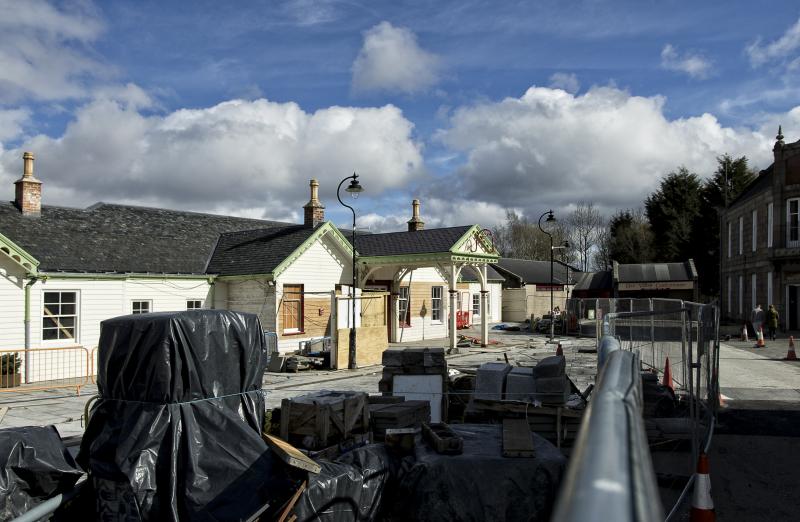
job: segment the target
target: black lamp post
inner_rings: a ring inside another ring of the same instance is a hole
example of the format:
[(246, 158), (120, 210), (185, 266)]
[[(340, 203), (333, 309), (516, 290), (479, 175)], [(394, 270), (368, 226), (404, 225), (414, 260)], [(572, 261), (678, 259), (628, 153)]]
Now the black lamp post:
[(550, 318), (551, 322), (550, 327), (550, 341), (554, 340), (554, 305), (553, 282), (553, 237), (551, 233), (546, 231), (542, 228), (542, 217), (547, 216), (546, 222), (553, 223), (556, 221), (552, 210), (548, 210), (541, 215), (538, 221), (538, 225), (541, 231), (549, 237), (550, 243)]
[(340, 196), (340, 190), (345, 181), (351, 180), (350, 184), (345, 190), (349, 193), (353, 199), (357, 199), (359, 193), (363, 192), (363, 188), (358, 181), (358, 176), (354, 171), (354, 175), (342, 179), (337, 188), (337, 199), (343, 206), (351, 210), (353, 215), (352, 230), (352, 296), (352, 321), (349, 342), (348, 369), (357, 369), (356, 358), (356, 289), (357, 285), (356, 274), (356, 214), (353, 207), (343, 202)]

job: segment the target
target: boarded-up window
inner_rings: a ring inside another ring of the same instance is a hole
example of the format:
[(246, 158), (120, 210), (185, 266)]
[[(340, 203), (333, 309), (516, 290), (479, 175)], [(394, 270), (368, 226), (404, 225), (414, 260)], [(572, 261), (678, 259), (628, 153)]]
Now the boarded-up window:
[(44, 293), (43, 321), (42, 326), (42, 339), (45, 341), (68, 340), (75, 340), (78, 316), (77, 303), (77, 292), (73, 291), (50, 291)]
[(281, 305), (281, 317), (284, 333), (300, 332), (303, 328), (303, 285), (283, 284), (283, 295)]

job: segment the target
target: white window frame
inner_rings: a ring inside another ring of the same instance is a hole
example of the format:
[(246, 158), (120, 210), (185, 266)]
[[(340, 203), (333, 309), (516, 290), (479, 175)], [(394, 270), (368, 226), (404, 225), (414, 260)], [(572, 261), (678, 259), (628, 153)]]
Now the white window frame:
[(743, 305), (744, 301), (743, 296), (744, 298), (744, 289), (743, 276), (739, 274), (738, 279), (738, 310), (739, 316), (743, 316), (744, 312), (744, 307)]
[(767, 301), (766, 305), (768, 306), (774, 304), (773, 299), (773, 272), (771, 271), (767, 273)]
[[(136, 300), (131, 300), (131, 304), (130, 311), (131, 314), (138, 314), (151, 313), (153, 310), (152, 304), (152, 300), (146, 299), (134, 299)], [(147, 311), (142, 311), (141, 305), (146, 303), (147, 307)], [(138, 312), (137, 309), (137, 304), (138, 305)]]
[[(201, 299), (187, 299), (186, 302), (186, 310), (190, 310), (203, 309), (203, 300)], [(199, 303), (199, 305), (197, 306), (189, 306), (194, 303)]]
[(477, 315), (480, 315), (480, 298), (481, 294), (479, 293), (473, 293), (472, 296), (472, 314), (473, 316)]
[(767, 247), (769, 248), (773, 247), (773, 203), (768, 203), (767, 215), (768, 219), (767, 228)]
[(743, 216), (739, 216), (739, 229), (738, 254), (741, 255), (743, 254), (743, 240), (744, 220)]
[(443, 307), (442, 303), (443, 299), (443, 286), (431, 286), (431, 321), (433, 322), (442, 323), (442, 317)]
[[(791, 198), (786, 200), (786, 221), (787, 225), (786, 230), (786, 248), (795, 248), (800, 246), (800, 198)], [(792, 222), (792, 215), (791, 209), (792, 203), (796, 203), (798, 213), (794, 214), (798, 223), (797, 229), (798, 231), (796, 240), (791, 240)]]
[(727, 257), (730, 258), (732, 257), (732, 225), (730, 221), (728, 221), (727, 226), (727, 236), (728, 240)]
[(752, 210), (752, 252), (756, 252), (757, 248), (757, 233), (758, 213), (756, 209)]
[[(52, 346), (55, 345), (75, 345), (80, 343), (80, 291), (73, 289), (54, 289), (52, 290), (43, 290), (41, 295), (42, 301), (42, 309), (41, 314), (42, 318), (41, 327), (41, 339), (42, 345)], [(50, 317), (48, 306), (46, 303), (46, 294), (52, 294), (56, 293), (59, 294), (59, 299), (58, 303), (59, 307), (58, 314), (53, 314), (56, 318), (61, 317), (74, 317), (74, 334), (73, 338), (60, 338), (62, 331), (57, 329), (57, 339), (45, 339), (45, 334), (44, 319)], [(74, 314), (61, 314), (60, 307), (64, 304), (73, 304), (71, 303), (62, 303), (61, 295), (68, 293), (75, 293)]]
[(410, 304), (410, 286), (402, 286), (399, 288), (398, 305), (398, 309), (399, 327), (402, 328), (411, 327), (411, 316), (409, 308)]
[(758, 303), (757, 298), (757, 273), (752, 273), (751, 276), (751, 293), (752, 309), (754, 309)]
[(728, 314), (732, 314), (732, 296), (733, 290), (732, 283), (732, 279), (729, 275), (727, 278), (727, 307), (726, 309)]

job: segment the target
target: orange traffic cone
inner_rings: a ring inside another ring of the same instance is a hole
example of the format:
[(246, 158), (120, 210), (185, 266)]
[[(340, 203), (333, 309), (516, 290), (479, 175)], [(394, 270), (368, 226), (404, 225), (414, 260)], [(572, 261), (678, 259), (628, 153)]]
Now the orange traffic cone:
[(785, 359), (784, 360), (790, 361), (794, 361), (798, 360), (797, 356), (796, 356), (794, 343), (793, 336), (790, 336), (789, 341), (789, 345), (787, 355)]
[(561, 343), (558, 343), (557, 348), (556, 355), (560, 355), (563, 356), (563, 351)]
[(671, 371), (669, 359), (670, 358), (666, 357), (665, 362), (663, 379), (662, 380), (662, 385), (669, 388), (674, 392), (674, 386)]
[(764, 338), (763, 333), (763, 327), (760, 327), (757, 333), (757, 342), (756, 347), (759, 348), (764, 348), (765, 346)]
[(715, 521), (715, 514), (712, 497), (711, 498), (710, 468), (708, 458), (705, 453), (701, 453), (698, 460), (697, 471), (695, 475), (695, 479), (693, 497), (690, 518), (690, 522), (711, 522)]
[(748, 332), (746, 323), (743, 327), (742, 331), (741, 340), (745, 342), (747, 342), (749, 341), (748, 336)]

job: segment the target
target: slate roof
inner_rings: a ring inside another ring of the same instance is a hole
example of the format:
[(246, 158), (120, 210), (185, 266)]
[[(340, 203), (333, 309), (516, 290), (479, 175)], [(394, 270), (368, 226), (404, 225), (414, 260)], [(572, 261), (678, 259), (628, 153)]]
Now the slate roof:
[(623, 283), (652, 282), (669, 281), (691, 281), (697, 276), (693, 266), (693, 262), (691, 260), (685, 263), (658, 263), (636, 264), (622, 264), (618, 265), (618, 282)]
[(743, 189), (739, 196), (728, 205), (728, 208), (734, 207), (743, 202), (744, 202), (753, 196), (762, 192), (770, 190), (772, 183), (772, 178), (774, 170), (774, 165), (772, 164), (766, 169), (761, 171), (757, 177), (749, 185)]
[(608, 269), (607, 271), (589, 272), (578, 274), (577, 281), (574, 287), (574, 291), (605, 290), (613, 290), (613, 285), (612, 272)]
[(12, 203), (0, 203), (0, 232), (40, 261), (39, 270), (54, 272), (202, 274), (219, 235), (228, 232), (267, 227), (285, 227), (287, 223), (172, 210), (101, 203), (82, 209), (42, 205), (41, 217), (23, 216)]
[[(532, 284), (550, 284), (550, 261), (543, 261), (513, 258), (501, 258), (495, 266), (501, 274), (505, 273), (509, 276), (516, 279), (521, 283)], [(576, 281), (579, 270), (569, 267), (565, 264), (555, 260), (553, 267), (553, 284), (567, 284), (569, 278), (572, 283)]]
[[(476, 283), (480, 281), (476, 273), (468, 267), (463, 269), (460, 274), (460, 281), (465, 282)], [(494, 270), (492, 265), (487, 265), (487, 277), (489, 281), (501, 282), (506, 280), (498, 271)]]
[(272, 273), (275, 268), (313, 234), (316, 229), (302, 225), (290, 225), (280, 227), (250, 230), (227, 233), (221, 234), (208, 265), (207, 273), (223, 275), (247, 275)]
[(360, 256), (384, 256), (448, 252), (463, 235), (467, 233), (471, 226), (461, 226), (457, 227), (430, 229), (415, 231), (396, 232), (364, 235), (357, 233), (356, 242), (356, 250)]

